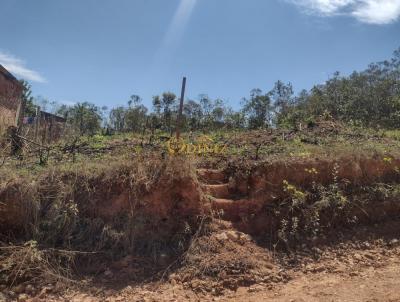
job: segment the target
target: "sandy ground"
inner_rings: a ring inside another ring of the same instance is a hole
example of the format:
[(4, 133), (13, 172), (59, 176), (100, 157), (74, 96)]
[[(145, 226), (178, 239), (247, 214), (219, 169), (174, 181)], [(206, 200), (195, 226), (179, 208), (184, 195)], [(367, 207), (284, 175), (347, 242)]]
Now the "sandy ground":
[(395, 259), (391, 259), (389, 263), (383, 267), (377, 268), (370, 267), (354, 274), (353, 276), (333, 273), (300, 274), (291, 281), (286, 284), (277, 286), (271, 289), (260, 285), (256, 285), (249, 288), (240, 288), (235, 292), (228, 293), (222, 297), (209, 297), (201, 295), (197, 295), (193, 292), (184, 290), (178, 286), (163, 286), (157, 290), (146, 289), (134, 290), (131, 294), (129, 287), (125, 294), (122, 292), (104, 299), (100, 299), (83, 294), (78, 294), (71, 298), (71, 301), (144, 301), (142, 302), (152, 301), (258, 301), (301, 302), (324, 301), (347, 301), (351, 302), (366, 301), (373, 302), (377, 301), (394, 302), (400, 301), (400, 258)]
[(380, 268), (376, 268), (370, 267), (354, 274), (354, 276), (345, 276), (340, 274), (330, 273), (320, 273), (309, 275), (300, 275), (288, 283), (274, 290), (262, 290), (250, 294), (248, 289), (241, 289), (233, 296), (226, 299), (222, 299), (219, 301), (277, 301), (281, 302), (334, 301), (350, 301), (354, 302), (363, 301), (400, 301), (400, 258), (392, 258), (388, 264)]
[(272, 284), (255, 284), (249, 287), (240, 287), (235, 291), (226, 290), (223, 295), (215, 296), (210, 294), (192, 291), (183, 284), (178, 284), (171, 282), (161, 284), (149, 284), (142, 286), (125, 286), (120, 289), (100, 289), (92, 288), (91, 293), (84, 293), (77, 291), (68, 291), (61, 296), (51, 294), (27, 301), (73, 301), (96, 302), (139, 301), (143, 302), (168, 301), (266, 301), (293, 302), (332, 301), (347, 301), (351, 302), (370, 301), (400, 302), (400, 247), (390, 248), (382, 246), (378, 247), (373, 246), (367, 249), (350, 249), (346, 246), (341, 251), (327, 252), (318, 261), (310, 262), (302, 258), (300, 265), (288, 270), (291, 280), (286, 283), (279, 282)]
[(253, 301), (301, 302), (324, 301), (346, 301), (357, 302), (366, 301), (373, 302), (377, 301), (394, 302), (400, 302), (400, 257), (396, 255), (386, 259), (384, 265), (379, 267), (368, 267), (348, 273), (330, 273), (324, 272), (307, 274), (300, 272), (292, 276), (292, 280), (285, 284), (277, 284), (272, 287), (261, 284), (239, 288), (234, 292), (227, 292), (222, 296), (216, 296), (197, 294), (190, 290), (186, 290), (180, 285), (166, 284), (159, 286), (132, 287), (128, 286), (121, 290), (98, 290), (98, 294), (71, 291), (62, 296), (50, 294), (26, 300), (16, 298), (14, 301), (55, 301), (94, 302), (107, 301), (111, 302), (124, 301), (140, 301), (145, 302), (158, 301)]
[[(276, 254), (271, 260), (271, 270), (263, 271), (266, 276), (246, 287), (237, 287), (232, 291), (228, 282), (229, 278), (221, 276), (219, 282), (213, 283), (215, 279), (199, 278), (191, 278), (187, 281), (181, 281), (173, 277), (177, 272), (169, 276), (162, 282), (133, 283), (130, 279), (118, 279), (110, 283), (101, 283), (83, 279), (70, 288), (63, 282), (37, 287), (30, 294), (26, 285), (19, 293), (16, 286), (11, 294), (9, 289), (0, 288), (4, 293), (0, 293), (0, 302), (12, 301), (37, 302), (51, 301), (94, 302), (111, 302), (130, 301), (151, 302), (166, 301), (170, 302), (191, 301), (264, 301), (291, 302), (336, 301), (362, 302), (367, 301), (400, 302), (400, 220), (395, 220), (383, 224), (357, 228), (344, 234), (339, 241), (330, 240), (327, 245), (311, 246), (303, 245), (292, 252)], [(229, 238), (222, 243), (226, 249), (219, 250), (230, 259), (234, 258), (229, 249), (243, 257), (258, 258), (257, 267), (262, 266), (262, 250), (268, 255), (268, 250), (256, 246), (254, 241), (246, 241), (241, 247), (254, 247), (250, 249), (239, 249)], [(220, 261), (216, 254), (206, 254), (206, 260), (210, 263), (214, 260)], [(229, 272), (226, 266), (222, 266), (223, 272)], [(214, 284), (218, 284), (220, 290), (218, 290)]]

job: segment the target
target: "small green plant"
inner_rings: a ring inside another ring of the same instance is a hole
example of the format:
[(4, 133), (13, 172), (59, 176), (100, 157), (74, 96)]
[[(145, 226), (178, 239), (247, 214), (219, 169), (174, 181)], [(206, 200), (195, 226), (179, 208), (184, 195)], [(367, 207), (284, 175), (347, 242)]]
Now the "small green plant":
[(307, 195), (306, 193), (300, 190), (286, 180), (283, 180), (283, 188), (284, 192), (288, 193), (290, 202), (289, 208), (289, 212), (291, 217), (283, 218), (281, 221), (280, 227), (278, 231), (278, 238), (287, 244), (289, 241), (298, 236), (299, 230), (300, 219), (297, 215), (300, 209), (304, 207), (306, 201)]
[[(291, 203), (288, 211), (285, 216), (281, 219), (280, 227), (278, 231), (278, 238), (288, 245), (290, 241), (299, 240), (303, 234), (314, 238), (318, 237), (323, 230), (330, 227), (331, 223), (344, 217), (349, 217), (344, 212), (348, 209), (349, 201), (341, 187), (342, 184), (339, 181), (339, 165), (335, 163), (332, 173), (333, 179), (332, 183), (326, 186), (313, 182), (311, 192), (303, 191), (291, 184), (286, 180), (283, 181), (283, 190), (288, 193)], [(306, 169), (308, 173), (316, 175), (319, 172), (315, 169)], [(324, 219), (322, 225), (321, 218), (324, 214)], [(326, 215), (330, 215), (330, 219), (326, 219)], [(353, 222), (351, 218), (347, 218), (349, 222)]]
[(392, 158), (387, 156), (386, 155), (383, 159), (384, 162), (388, 164), (390, 164), (392, 162)]
[(373, 186), (365, 187), (364, 190), (367, 194), (372, 194), (376, 200), (396, 200), (400, 198), (400, 185), (398, 184), (392, 184), (378, 183)]
[(97, 134), (93, 136), (88, 138), (88, 142), (91, 147), (95, 149), (100, 149), (105, 147), (107, 145), (105, 144), (107, 137), (99, 134)]
[(298, 189), (293, 185), (289, 184), (290, 183), (286, 180), (284, 180), (283, 183), (283, 190), (289, 194), (292, 202), (292, 207), (297, 207), (305, 202), (306, 198), (306, 193)]
[(332, 177), (333, 175), (333, 181), (330, 185), (326, 186), (319, 184), (318, 185), (314, 183), (314, 188), (320, 198), (315, 204), (317, 206), (323, 209), (323, 208), (332, 207), (340, 210), (344, 208), (348, 202), (348, 200), (341, 189), (338, 178), (339, 170), (339, 165), (336, 163), (333, 168)]

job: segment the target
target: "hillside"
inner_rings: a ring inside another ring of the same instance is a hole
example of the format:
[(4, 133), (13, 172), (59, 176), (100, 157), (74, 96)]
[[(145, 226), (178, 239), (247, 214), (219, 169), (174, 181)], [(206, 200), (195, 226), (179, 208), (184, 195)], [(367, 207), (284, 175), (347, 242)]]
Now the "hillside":
[[(329, 119), (321, 121), (300, 130), (264, 130), (239, 132), (189, 133), (183, 135), (186, 144), (203, 142), (225, 146), (224, 152), (216, 154), (211, 152), (172, 155), (168, 153), (165, 135), (149, 136), (128, 135), (96, 136), (54, 144), (41, 151), (26, 148), (22, 157), (15, 159), (5, 156), (0, 171), (0, 230), (1, 234), (0, 279), (4, 299), (16, 299), (94, 301), (159, 301), (162, 293), (162, 301), (209, 300), (258, 300), (268, 298), (274, 301), (318, 301), (323, 297), (363, 302), (366, 296), (378, 300), (397, 301), (396, 291), (382, 290), (382, 283), (395, 289), (399, 284), (394, 276), (399, 272), (400, 162), (400, 137), (397, 131), (369, 130), (346, 126)], [(352, 298), (350, 289), (356, 285), (360, 296)]]

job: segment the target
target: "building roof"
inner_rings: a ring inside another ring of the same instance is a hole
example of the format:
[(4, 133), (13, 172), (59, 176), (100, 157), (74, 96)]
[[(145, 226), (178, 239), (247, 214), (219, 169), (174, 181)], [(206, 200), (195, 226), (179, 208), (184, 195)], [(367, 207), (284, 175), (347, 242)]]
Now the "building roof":
[(15, 84), (21, 87), (22, 89), (22, 84), (10, 73), (7, 69), (0, 64), (0, 73), (4, 75), (4, 77), (11, 81)]
[(45, 119), (46, 120), (50, 120), (52, 119), (57, 122), (64, 123), (66, 122), (66, 119), (57, 115), (50, 113), (42, 111), (40, 111), (41, 117)]

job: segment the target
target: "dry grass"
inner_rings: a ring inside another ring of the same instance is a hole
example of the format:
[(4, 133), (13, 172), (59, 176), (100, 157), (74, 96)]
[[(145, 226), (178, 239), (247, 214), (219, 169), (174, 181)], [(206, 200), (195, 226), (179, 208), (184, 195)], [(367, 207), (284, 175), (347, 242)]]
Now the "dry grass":
[(71, 274), (75, 253), (70, 251), (65, 251), (53, 249), (39, 249), (35, 241), (29, 241), (22, 245), (9, 245), (0, 247), (0, 284), (6, 284), (10, 287), (27, 281), (31, 282), (50, 283), (60, 281), (67, 283), (73, 282), (71, 278)]
[[(69, 268), (75, 255), (79, 255), (79, 259), (102, 258), (104, 263), (117, 260), (128, 255), (146, 256), (156, 267), (165, 253), (172, 260), (185, 249), (199, 222), (196, 213), (201, 213), (199, 192), (185, 192), (185, 183), (192, 183), (192, 188), (196, 188), (193, 167), (183, 158), (164, 159), (149, 157), (134, 161), (119, 161), (110, 163), (89, 163), (83, 168), (76, 165), (57, 167), (49, 167), (33, 178), (24, 178), (19, 175), (8, 176), (8, 182), (1, 182), (0, 191), (1, 234), (0, 241), (13, 243), (1, 248), (0, 264), (3, 268), (4, 277), (0, 283), (13, 283), (36, 278), (68, 278), (70, 273)], [(94, 258), (90, 253), (97, 253)], [(181, 213), (178, 207), (183, 207)]]
[[(144, 259), (153, 266), (168, 272), (182, 264), (182, 278), (211, 278), (223, 282), (227, 271), (234, 280), (241, 279), (243, 283), (256, 282), (252, 278), (257, 275), (257, 268), (268, 269), (268, 258), (260, 262), (254, 259), (254, 253), (262, 255), (261, 247), (253, 243), (245, 247), (237, 242), (228, 241), (221, 243), (217, 230), (208, 229), (209, 220), (204, 218), (207, 211), (195, 173), (194, 163), (200, 166), (223, 166), (226, 171), (247, 176), (254, 166), (265, 169), (274, 158), (284, 162), (304, 162), (310, 158), (325, 155), (334, 158), (341, 154), (353, 153), (362, 154), (367, 153), (383, 158), (398, 148), (398, 140), (387, 143), (376, 138), (370, 142), (365, 137), (357, 138), (368, 151), (352, 148), (351, 143), (343, 142), (336, 132), (329, 138), (319, 137), (316, 144), (308, 140), (314, 133), (301, 135), (293, 133), (281, 140), (281, 135), (269, 136), (265, 133), (253, 132), (254, 136), (239, 132), (231, 141), (231, 153), (224, 156), (208, 158), (163, 157), (161, 146), (139, 149), (137, 143), (131, 144), (125, 139), (89, 141), (85, 148), (73, 159), (71, 154), (52, 154), (46, 165), (39, 165), (37, 157), (33, 163), (28, 160), (7, 159), (3, 165), (0, 153), (0, 241), (12, 243), (0, 247), (0, 283), (13, 284), (43, 278), (49, 280), (70, 279), (74, 269), (74, 259), (83, 257), (88, 264), (94, 257), (102, 263), (118, 260), (128, 255), (136, 259)], [(275, 218), (288, 221), (286, 236), (298, 236), (294, 218), (301, 219), (299, 227), (305, 226), (308, 218), (304, 216), (316, 201), (337, 200), (338, 194), (329, 185), (309, 194), (315, 197), (305, 202), (297, 209), (292, 210), (287, 207)], [(278, 205), (275, 209), (280, 210), (293, 201), (293, 196), (284, 196), (284, 200), (277, 200)], [(389, 194), (392, 198), (398, 198), (398, 187), (389, 192), (380, 189), (380, 194)], [(247, 149), (242, 146), (243, 137), (255, 140)], [(262, 142), (257, 161), (253, 152)], [(274, 215), (266, 206), (262, 215)], [(221, 134), (215, 140), (225, 140), (228, 135)], [(302, 168), (298, 175), (306, 174)], [(282, 181), (276, 186), (280, 191)], [(278, 232), (280, 225), (273, 232)], [(307, 190), (299, 186), (299, 190)]]

